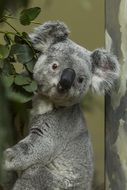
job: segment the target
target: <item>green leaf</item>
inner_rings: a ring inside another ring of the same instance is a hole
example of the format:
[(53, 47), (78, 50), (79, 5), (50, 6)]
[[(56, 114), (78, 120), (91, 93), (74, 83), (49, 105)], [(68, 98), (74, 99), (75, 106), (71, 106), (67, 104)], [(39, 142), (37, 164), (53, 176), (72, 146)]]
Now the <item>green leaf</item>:
[(20, 37), (17, 33), (14, 37), (14, 41), (17, 43), (23, 44), (24, 42), (24, 41), (21, 36)]
[(7, 45), (10, 45), (11, 44), (11, 40), (9, 35), (7, 34), (4, 35), (4, 40), (5, 40)]
[(0, 59), (4, 59), (8, 57), (10, 50), (8, 47), (9, 46), (4, 45), (0, 45)]
[(11, 53), (11, 54), (15, 54), (16, 55), (19, 62), (23, 64), (25, 64), (33, 59), (34, 56), (33, 53), (32, 49), (27, 45), (25, 44), (15, 44), (12, 46)]
[(2, 69), (4, 65), (4, 60), (0, 60), (0, 68)]
[(29, 25), (31, 22), (32, 21), (40, 14), (41, 10), (41, 8), (39, 7), (33, 7), (35, 8), (24, 9), (20, 14), (20, 23), (23, 25)]
[(28, 15), (24, 15), (22, 14), (20, 18), (20, 23), (23, 25), (30, 25), (31, 23), (31, 22)]
[(15, 69), (13, 65), (14, 64), (12, 64), (7, 60), (5, 58), (2, 70), (2, 73), (6, 75), (14, 75), (16, 72), (15, 73)]
[(14, 75), (9, 75), (11, 76), (3, 76), (2, 79), (6, 87), (9, 87), (13, 84), (14, 80)]
[(29, 72), (33, 73), (33, 71), (35, 64), (37, 60), (35, 58), (33, 59), (26, 64), (26, 66)]
[(28, 84), (31, 82), (31, 79), (28, 77), (20, 75), (18, 75), (16, 76), (14, 81), (16, 85), (22, 85), (20, 86)]
[(29, 35), (25, 32), (22, 32), (22, 35), (25, 39), (30, 40), (30, 39)]
[(37, 89), (37, 83), (34, 81), (33, 81), (28, 85), (23, 86), (24, 89), (28, 92), (35, 92)]
[(11, 100), (21, 103), (25, 103), (31, 100), (32, 100), (33, 95), (32, 94), (26, 95), (19, 92), (9, 91), (7, 93), (7, 97)]

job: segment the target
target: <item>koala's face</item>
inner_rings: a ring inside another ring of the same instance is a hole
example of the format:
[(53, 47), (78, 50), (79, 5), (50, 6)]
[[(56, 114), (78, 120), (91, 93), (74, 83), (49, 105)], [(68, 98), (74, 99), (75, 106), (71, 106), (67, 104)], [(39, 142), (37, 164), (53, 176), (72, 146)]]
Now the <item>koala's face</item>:
[(88, 91), (89, 87), (96, 92), (103, 93), (110, 90), (114, 81), (119, 77), (119, 65), (117, 60), (114, 56), (102, 49), (98, 49), (93, 52), (91, 52), (80, 46), (75, 43), (68, 38), (68, 34), (69, 32), (67, 27), (64, 23), (58, 22), (48, 22), (43, 25), (37, 28), (35, 33), (30, 35), (31, 40), (34, 46), (40, 53), (40, 57), (35, 65), (34, 72), (34, 78), (37, 82), (39, 91), (38, 92), (43, 95), (48, 97), (54, 104), (61, 106), (69, 106), (80, 102), (84, 94)]
[(73, 48), (73, 45), (68, 43), (69, 42), (60, 43), (53, 46), (49, 49), (48, 53), (40, 55), (40, 56), (35, 66), (34, 71), (34, 78), (37, 82), (38, 86), (38, 92), (41, 94), (46, 96), (54, 102), (55, 104), (63, 106), (65, 105), (68, 106), (79, 102), (83, 96), (87, 91), (91, 82), (91, 67), (90, 56), (82, 57), (82, 53), (78, 54), (80, 53), (75, 49), (77, 48)]

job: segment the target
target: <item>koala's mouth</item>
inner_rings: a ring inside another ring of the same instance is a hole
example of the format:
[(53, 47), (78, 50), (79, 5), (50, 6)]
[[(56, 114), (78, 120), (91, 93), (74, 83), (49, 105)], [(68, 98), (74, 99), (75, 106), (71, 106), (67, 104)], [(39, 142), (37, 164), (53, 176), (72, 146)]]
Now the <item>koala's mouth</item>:
[[(48, 99), (56, 105), (65, 106), (72, 105), (72, 103), (73, 105), (72, 100), (74, 100), (75, 96), (76, 93), (74, 87), (73, 89), (73, 84), (70, 89), (62, 88), (62, 87), (59, 82), (55, 85), (50, 85), (50, 86), (49, 88), (49, 84), (38, 85), (38, 90), (37, 92), (40, 96), (48, 98)], [(48, 88), (45, 87), (48, 86)]]
[(68, 94), (68, 93), (70, 89), (63, 88), (59, 82), (57, 85), (50, 86), (49, 88), (45, 88), (45, 86), (43, 85), (38, 85), (37, 92), (39, 94), (44, 95), (48, 95), (51, 93), (49, 92), (54, 92), (54, 94), (58, 94), (59, 95), (60, 93), (61, 96), (67, 94)]
[(43, 85), (39, 85), (39, 83), (37, 87), (37, 92), (40, 93), (42, 91), (43, 87)]

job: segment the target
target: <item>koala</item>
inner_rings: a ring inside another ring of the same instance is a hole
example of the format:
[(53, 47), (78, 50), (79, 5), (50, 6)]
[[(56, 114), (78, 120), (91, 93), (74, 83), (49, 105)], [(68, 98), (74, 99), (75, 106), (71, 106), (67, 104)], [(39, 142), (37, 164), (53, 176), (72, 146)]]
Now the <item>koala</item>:
[(33, 74), (34, 78), (38, 85), (38, 90), (33, 101), (33, 107), (29, 127), (29, 134), (22, 140), (12, 147), (4, 151), (5, 161), (5, 169), (9, 171), (12, 170), (18, 172), (18, 177), (12, 189), (15, 190), (91, 190), (94, 170), (94, 166), (93, 151), (91, 142), (83, 112), (81, 108), (80, 103), (90, 88), (95, 93), (103, 94), (105, 91), (109, 92), (114, 83), (118, 79), (120, 69), (119, 64), (115, 56), (103, 49), (97, 49), (93, 51), (90, 51), (77, 44), (68, 38), (69, 33), (70, 33), (68, 28), (64, 23), (57, 21), (49, 21), (35, 29), (34, 33), (29, 35), (35, 49), (39, 52), (39, 56), (34, 68)]

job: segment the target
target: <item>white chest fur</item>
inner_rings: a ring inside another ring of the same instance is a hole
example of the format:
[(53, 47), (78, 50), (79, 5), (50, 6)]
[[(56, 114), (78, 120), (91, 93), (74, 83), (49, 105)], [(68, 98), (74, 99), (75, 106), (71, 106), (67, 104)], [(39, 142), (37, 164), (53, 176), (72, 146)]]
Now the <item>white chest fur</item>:
[(48, 98), (39, 96), (35, 96), (33, 100), (33, 108), (31, 112), (31, 113), (33, 116), (43, 114), (45, 113), (53, 110), (53, 104), (52, 103)]

